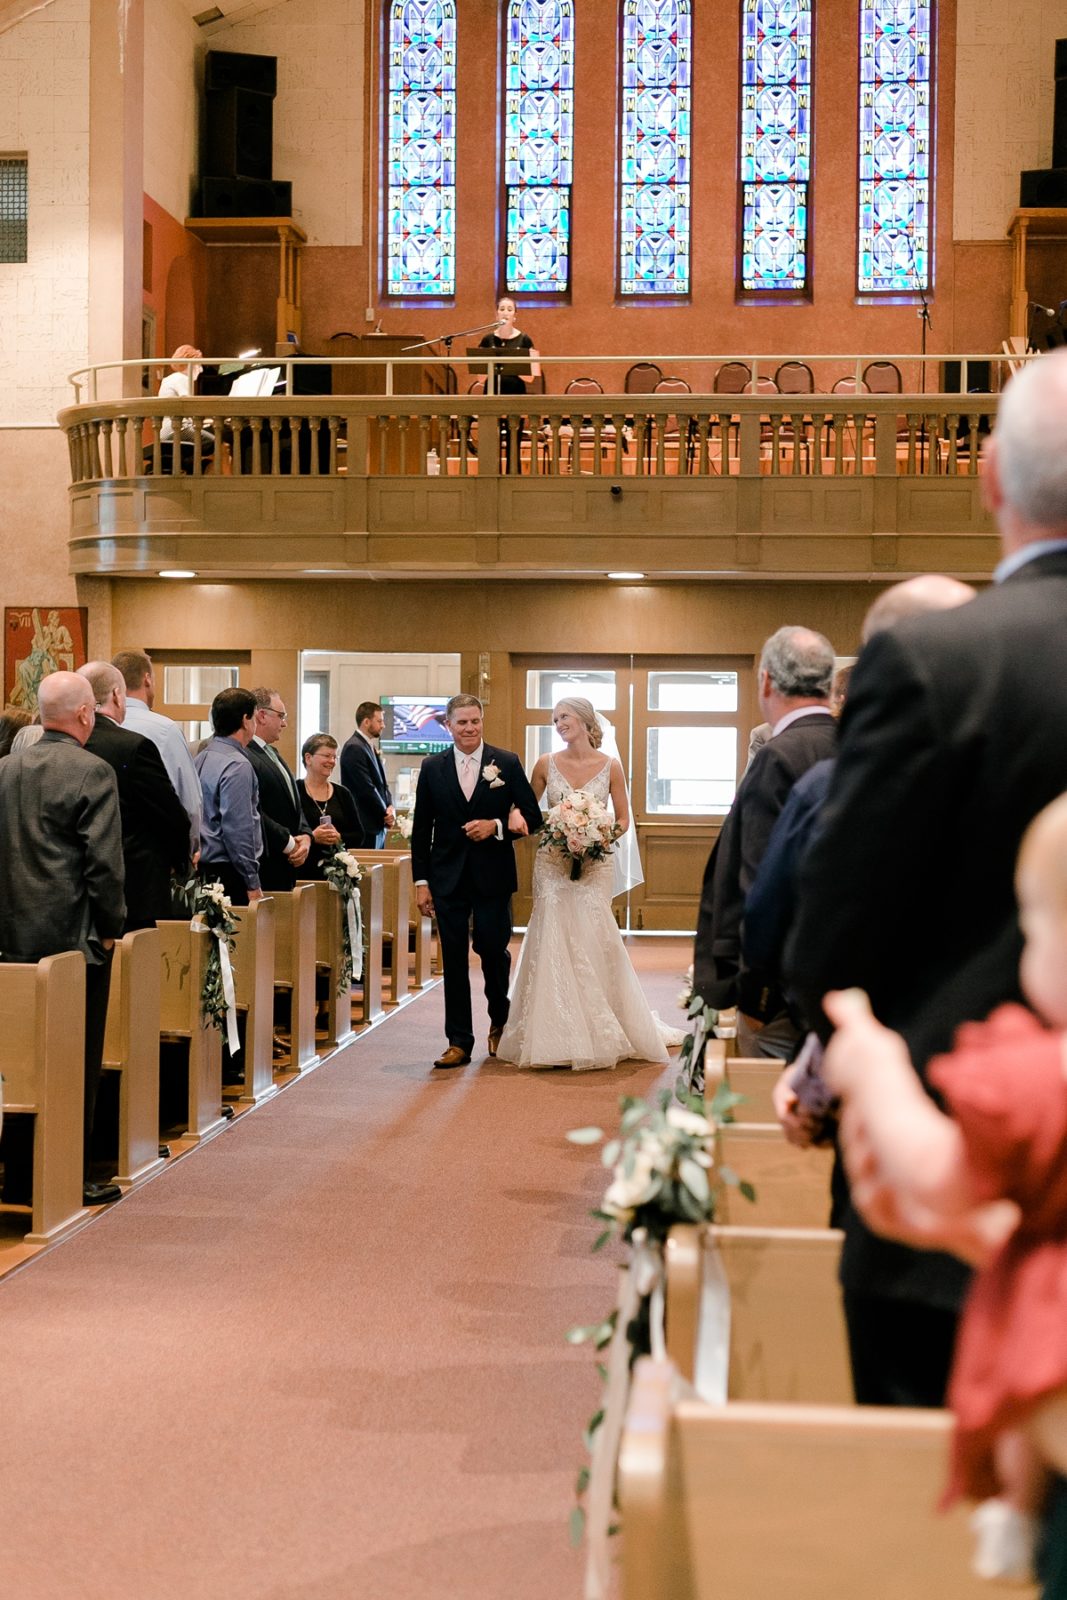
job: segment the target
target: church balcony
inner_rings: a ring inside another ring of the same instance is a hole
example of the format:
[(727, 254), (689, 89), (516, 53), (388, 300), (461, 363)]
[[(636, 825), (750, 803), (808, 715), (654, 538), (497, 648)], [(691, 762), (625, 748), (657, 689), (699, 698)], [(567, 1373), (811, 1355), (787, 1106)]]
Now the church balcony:
[[(70, 449), (70, 567), (76, 575), (143, 576), (178, 567), (205, 577), (547, 577), (636, 569), (651, 578), (891, 578), (929, 569), (985, 578), (997, 561), (996, 531), (982, 501), (980, 444), (995, 414), (995, 394), (585, 393), (509, 398), (450, 393), (241, 396), (168, 400), (130, 398), (77, 404), (59, 413)], [(160, 435), (167, 417), (177, 438), (185, 417), (186, 435), (178, 451)]]

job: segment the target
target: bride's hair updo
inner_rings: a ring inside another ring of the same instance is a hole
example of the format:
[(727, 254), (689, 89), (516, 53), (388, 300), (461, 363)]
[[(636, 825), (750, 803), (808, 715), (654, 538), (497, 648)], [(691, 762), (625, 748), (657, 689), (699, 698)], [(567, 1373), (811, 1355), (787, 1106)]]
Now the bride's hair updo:
[(571, 712), (581, 721), (587, 732), (591, 745), (596, 749), (600, 749), (603, 739), (603, 732), (592, 703), (584, 697), (562, 698), (555, 706), (553, 715), (561, 709)]

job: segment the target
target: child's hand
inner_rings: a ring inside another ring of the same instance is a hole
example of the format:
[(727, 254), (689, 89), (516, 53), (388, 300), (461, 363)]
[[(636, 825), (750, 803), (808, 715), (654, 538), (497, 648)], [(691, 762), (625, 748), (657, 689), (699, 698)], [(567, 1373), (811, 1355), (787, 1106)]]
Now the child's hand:
[(910, 1068), (908, 1052), (900, 1036), (878, 1023), (872, 1012), (866, 992), (858, 989), (828, 992), (823, 1001), (823, 1009), (836, 1030), (827, 1046), (821, 1073), (834, 1092), (845, 1097), (856, 1087), (858, 1080), (875, 1068), (892, 1070), (897, 1064)]

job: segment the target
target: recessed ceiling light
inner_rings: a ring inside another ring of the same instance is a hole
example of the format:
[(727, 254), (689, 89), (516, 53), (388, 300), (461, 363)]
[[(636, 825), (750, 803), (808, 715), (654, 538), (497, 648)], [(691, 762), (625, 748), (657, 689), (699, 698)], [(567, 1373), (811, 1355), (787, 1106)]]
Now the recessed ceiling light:
[(166, 569), (159, 571), (158, 576), (162, 578), (171, 579), (184, 579), (195, 578), (197, 575), (196, 571), (184, 569)]
[(607, 578), (615, 580), (642, 580), (646, 576), (644, 572), (632, 571), (612, 571), (607, 574)]

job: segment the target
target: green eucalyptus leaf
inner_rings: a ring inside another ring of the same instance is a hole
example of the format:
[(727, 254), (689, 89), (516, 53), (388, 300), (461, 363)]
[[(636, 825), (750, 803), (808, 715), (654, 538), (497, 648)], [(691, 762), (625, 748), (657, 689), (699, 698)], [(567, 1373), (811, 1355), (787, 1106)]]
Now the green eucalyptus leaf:
[(608, 1228), (601, 1233), (594, 1242), (591, 1248), (594, 1253), (600, 1250), (613, 1236), (613, 1229)]
[(679, 1175), (685, 1187), (698, 1203), (706, 1205), (711, 1195), (706, 1169), (687, 1156), (679, 1164)]
[(590, 1470), (587, 1466), (583, 1466), (578, 1473), (576, 1484), (576, 1494), (580, 1497), (585, 1492), (588, 1487), (590, 1480)]
[(601, 1153), (602, 1164), (606, 1167), (612, 1167), (618, 1159), (621, 1149), (621, 1143), (617, 1138), (606, 1143)]
[(749, 1202), (755, 1203), (757, 1196), (756, 1190), (752, 1183), (746, 1180), (740, 1180), (738, 1185), (741, 1195)]
[(569, 1519), (569, 1536), (572, 1547), (576, 1549), (580, 1547), (584, 1538), (585, 1524), (585, 1512), (581, 1506), (574, 1506), (571, 1511)]

